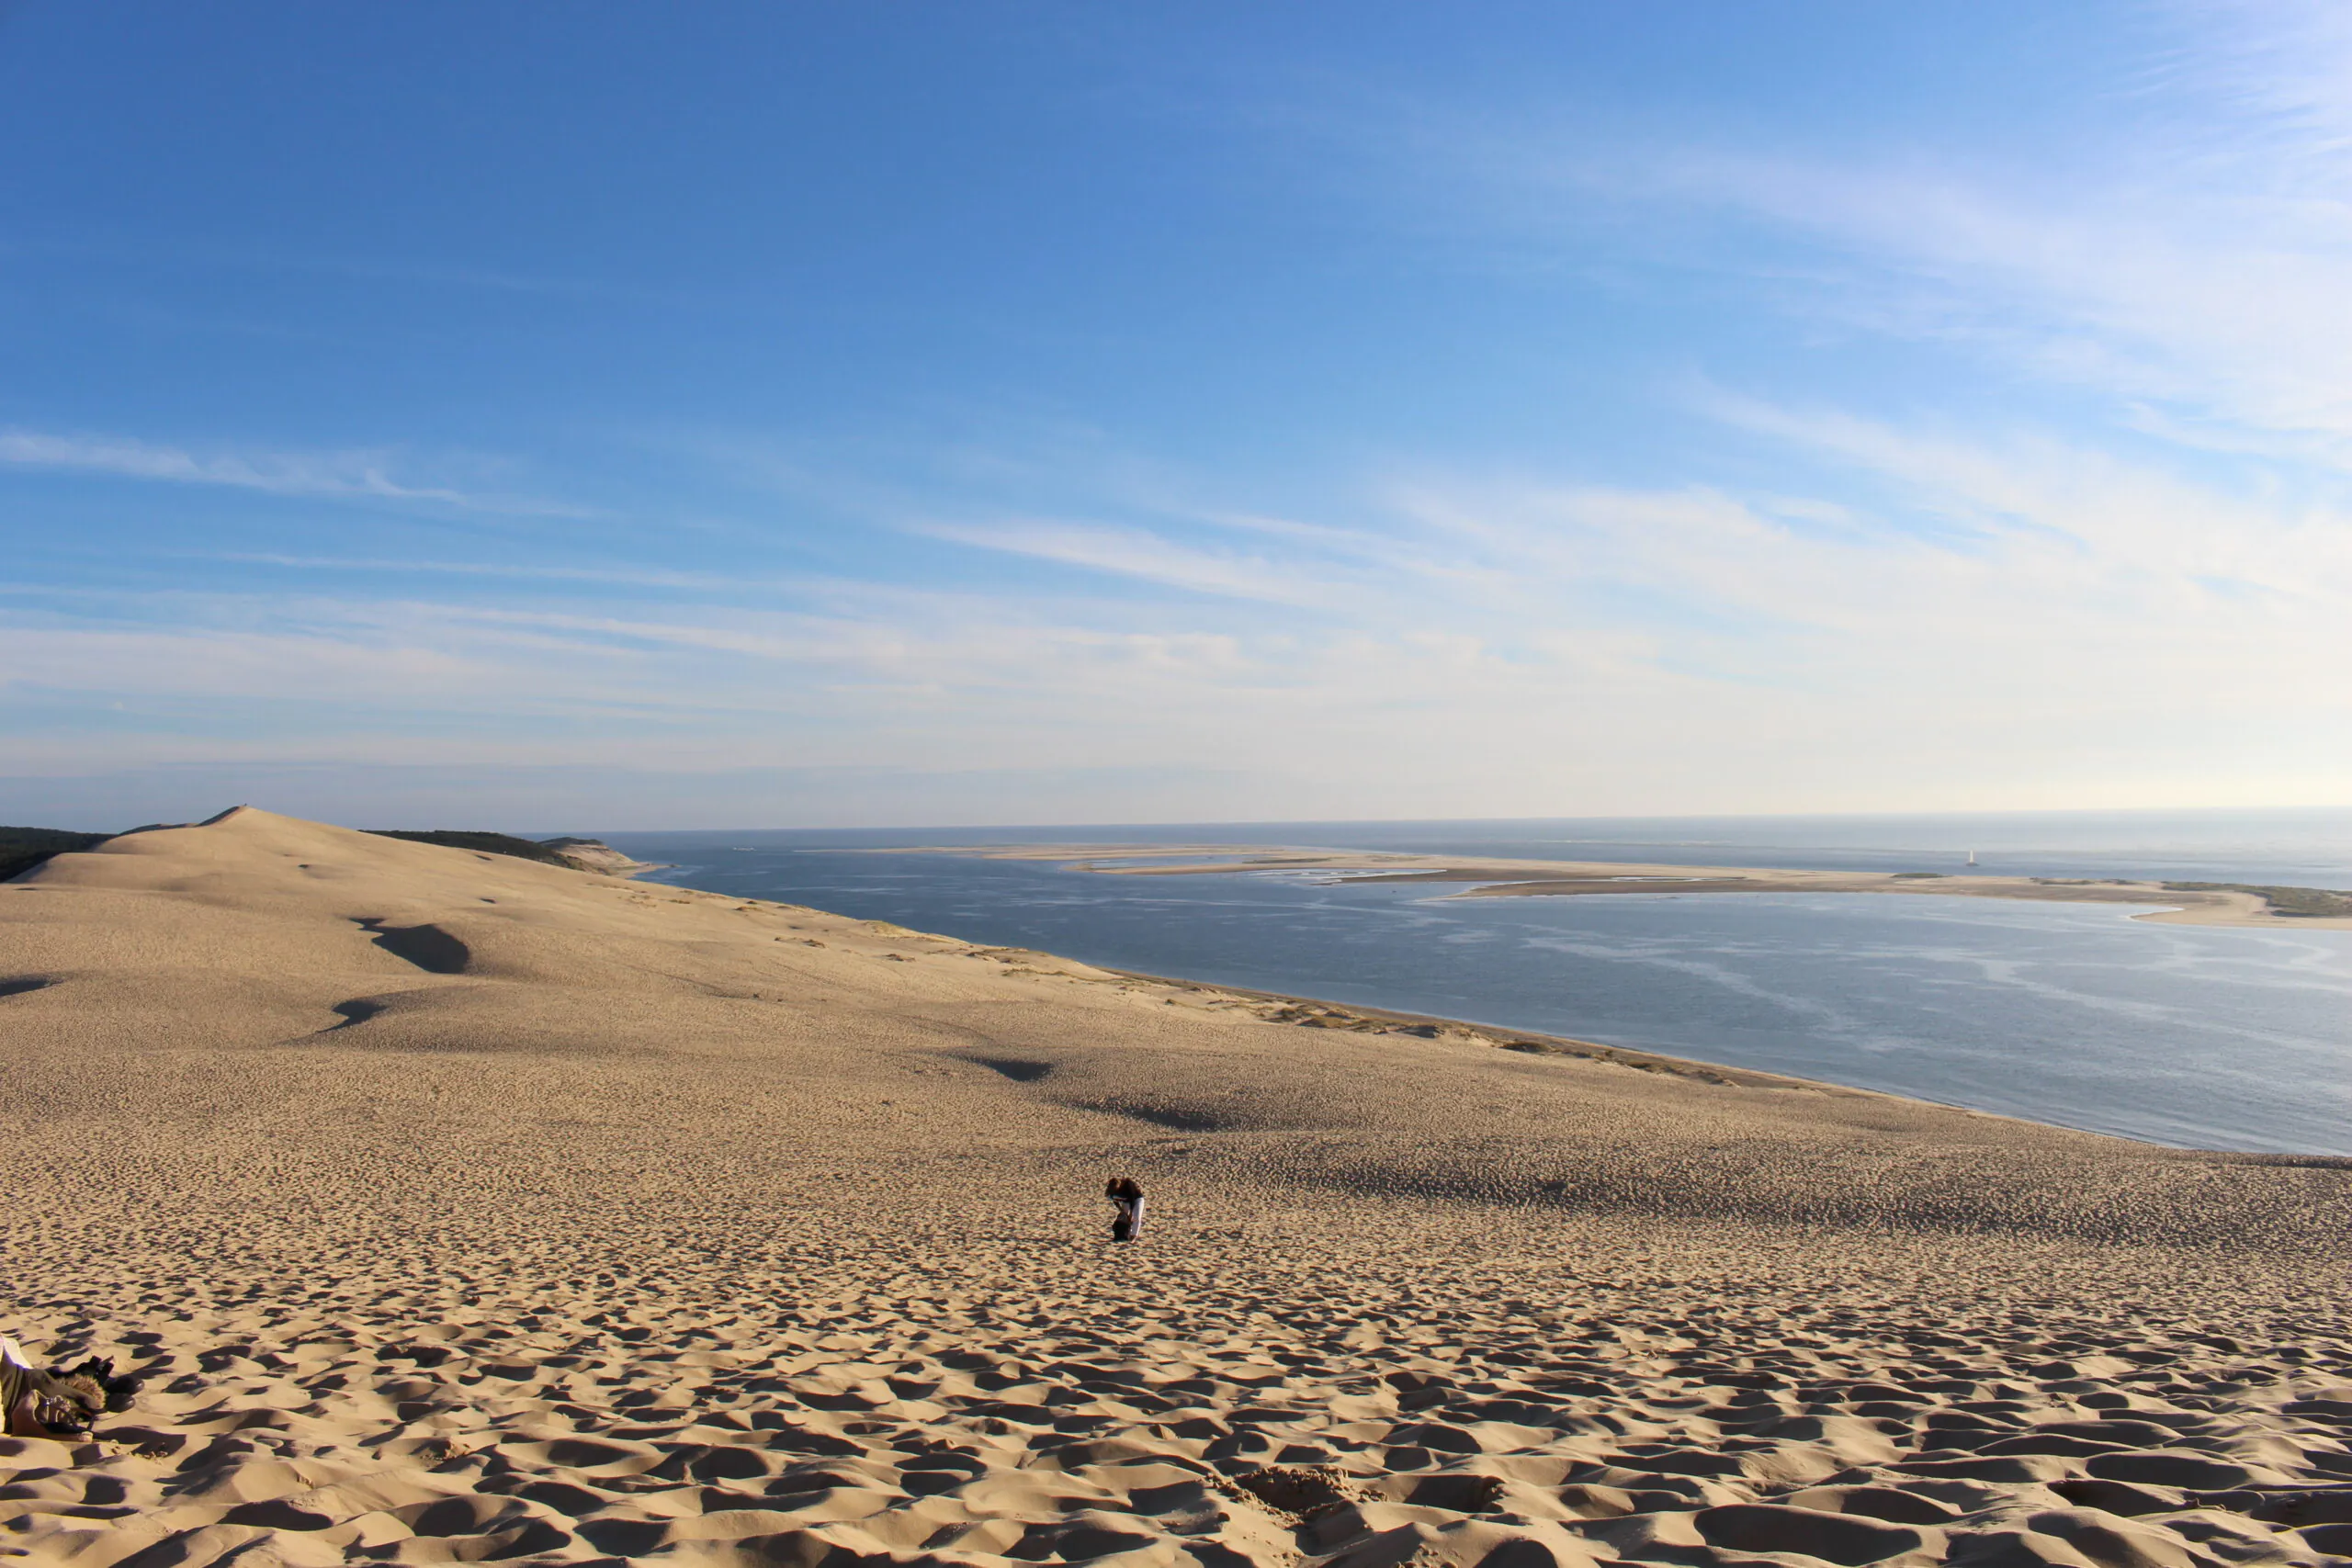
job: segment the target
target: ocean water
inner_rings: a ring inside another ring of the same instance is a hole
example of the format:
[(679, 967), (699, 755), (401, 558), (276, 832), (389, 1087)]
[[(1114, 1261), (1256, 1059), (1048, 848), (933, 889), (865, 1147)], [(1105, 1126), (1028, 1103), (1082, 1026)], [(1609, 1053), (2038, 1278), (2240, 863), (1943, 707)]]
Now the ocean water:
[(2154, 925), (2111, 907), (1920, 896), (1644, 894), (1577, 898), (1458, 899), (1458, 886), (1371, 884), (1282, 870), (1135, 878), (965, 855), (893, 852), (919, 845), (1012, 843), (1272, 844), (1536, 858), (1953, 871), (1972, 850), (1987, 873), (2261, 882), (2352, 888), (2352, 811), (2248, 814), (1302, 824), (605, 835), (631, 855), (672, 863), (657, 879), (728, 894), (795, 902), (995, 944), (1035, 947), (1114, 967), (1466, 1020), (1813, 1077), (2187, 1147), (2352, 1155), (2352, 931)]

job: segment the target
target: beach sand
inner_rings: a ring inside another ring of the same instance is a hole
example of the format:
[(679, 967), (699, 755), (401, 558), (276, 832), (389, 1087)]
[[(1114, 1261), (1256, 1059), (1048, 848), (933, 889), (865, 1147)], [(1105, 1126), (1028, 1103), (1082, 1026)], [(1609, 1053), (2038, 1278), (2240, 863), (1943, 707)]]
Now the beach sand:
[[(1343, 1564), (2038, 1563), (2131, 1568), (2352, 1559), (2346, 1164), (2188, 1154), (1865, 1093), (1655, 1059), (1498, 1047), (1540, 1041), (1164, 982), (818, 913), (390, 840), (243, 809), (203, 826), (132, 834), (0, 886), (0, 1140), (9, 1172), (0, 1330), (56, 1359), (106, 1353), (142, 1377), (136, 1403), (80, 1442), (0, 1438), (0, 1552), (83, 1565), (438, 1562)], [(1112, 1247), (1102, 1181), (1131, 1172), (1152, 1194), (1144, 1240)]]

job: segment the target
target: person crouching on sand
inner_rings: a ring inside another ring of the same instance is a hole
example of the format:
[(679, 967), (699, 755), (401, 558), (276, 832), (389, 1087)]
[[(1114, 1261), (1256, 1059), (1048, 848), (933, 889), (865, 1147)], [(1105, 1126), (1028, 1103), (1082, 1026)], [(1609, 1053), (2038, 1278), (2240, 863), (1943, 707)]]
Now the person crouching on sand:
[(1114, 1242), (1132, 1241), (1138, 1235), (1144, 1211), (1145, 1196), (1140, 1185), (1131, 1178), (1120, 1176), (1111, 1179), (1106, 1185), (1105, 1195), (1115, 1208), (1111, 1235)]

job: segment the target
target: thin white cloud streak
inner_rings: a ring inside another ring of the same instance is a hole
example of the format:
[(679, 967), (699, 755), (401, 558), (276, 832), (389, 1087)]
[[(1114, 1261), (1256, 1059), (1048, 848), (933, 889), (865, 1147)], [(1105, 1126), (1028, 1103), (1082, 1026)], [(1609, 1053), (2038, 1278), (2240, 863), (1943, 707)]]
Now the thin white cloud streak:
[(722, 592), (732, 592), (749, 588), (790, 586), (788, 580), (761, 580), (715, 573), (682, 572), (653, 568), (584, 568), (539, 563), (511, 564), (409, 559), (305, 557), (267, 553), (224, 553), (191, 558), (227, 562), (274, 566), (300, 570), (362, 573), (447, 575)]
[(314, 452), (224, 452), (206, 455), (124, 436), (52, 434), (17, 429), (0, 432), (0, 465), (175, 484), (243, 489), (289, 497), (412, 502), (503, 514), (580, 517), (594, 514), (587, 511), (552, 502), (402, 482), (391, 477), (391, 455), (379, 449)]
[(149, 697), (198, 695), (300, 700), (306, 691), (333, 694), (331, 701), (379, 709), (421, 692), (443, 696), (506, 673), (498, 664), (416, 639), (373, 637), (357, 623), (314, 630), (277, 627), (258, 631), (74, 626), (47, 620), (0, 626), (0, 688), (40, 688), (59, 693)]
[[(1394, 550), (1393, 542), (1364, 531), (1214, 504), (1201, 498), (1199, 482), (1126, 449), (1091, 426), (1007, 418), (994, 410), (973, 410), (969, 415), (996, 436), (949, 448), (886, 446), (862, 455), (870, 465), (902, 476), (896, 483), (842, 473), (773, 441), (716, 434), (669, 437), (658, 444), (714, 465), (753, 488), (802, 505), (816, 504), (893, 531), (988, 550), (1056, 562), (1206, 593), (1304, 603), (1286, 571), (1244, 549), (1170, 541), (1171, 531), (1205, 539), (1227, 536), (1268, 536), (1293, 545), (1321, 546), (1332, 558), (1376, 559)], [(1033, 499), (1018, 506), (960, 510), (938, 504), (940, 491), (985, 493), (1000, 487), (1032, 492)], [(1067, 509), (1034, 496), (1068, 495)], [(1146, 521), (1107, 522), (1105, 514)]]
[(989, 524), (925, 523), (910, 525), (908, 531), (945, 541), (1142, 580), (1190, 591), (1290, 604), (1310, 604), (1319, 597), (1315, 585), (1263, 558), (1216, 553), (1182, 545), (1145, 529), (1048, 520), (1024, 520)]

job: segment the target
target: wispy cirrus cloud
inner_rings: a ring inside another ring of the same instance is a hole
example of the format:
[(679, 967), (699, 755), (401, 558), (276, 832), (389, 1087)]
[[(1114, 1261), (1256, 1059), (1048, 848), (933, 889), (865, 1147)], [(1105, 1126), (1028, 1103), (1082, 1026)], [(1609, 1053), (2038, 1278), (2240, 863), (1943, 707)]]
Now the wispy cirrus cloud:
[(2233, 491), (2042, 434), (2013, 433), (1999, 437), (1900, 426), (1833, 410), (1780, 405), (1751, 399), (1717, 397), (1710, 404), (1718, 417), (1804, 448), (1811, 454), (1891, 481), (1913, 502), (1962, 527), (1989, 553), (2030, 542), (2074, 554), (2086, 570), (2155, 583), (2258, 590), (2289, 600), (2352, 611), (2352, 511), (2324, 487), (2296, 487), (2267, 473), (2250, 489)]
[(1059, 520), (1022, 520), (989, 523), (915, 522), (907, 530), (948, 542), (1136, 579), (1186, 591), (1296, 605), (1311, 604), (1329, 596), (1329, 586), (1266, 558), (1218, 551), (1181, 543), (1144, 528)]
[[(1102, 295), (1046, 290), (1001, 318), (1035, 348), (1007, 360), (947, 333), (874, 347), (852, 397), (777, 397), (766, 367), (687, 391), (650, 355), (691, 348), (681, 305), (762, 331), (722, 268), (667, 302), (602, 278), (212, 252), (200, 265), (431, 294), (419, 317), (444, 332), (492, 293), (539, 311), (661, 308), (663, 329), (616, 332), (604, 386), (586, 359), (518, 362), (510, 446), (582, 458), (562, 489), (613, 501), (610, 528), (458, 528), (457, 513), (591, 514), (517, 495), (498, 466), (390, 444), (311, 450), (293, 434), (232, 443), (69, 431), (63, 412), (0, 433), (0, 471), (149, 485), (135, 550), (51, 549), (47, 581), (0, 583), (0, 722), (11, 767), (108, 755), (173, 765), (209, 756), (620, 766), (1068, 770), (1175, 779), (1211, 763), (1239, 814), (1310, 816), (2257, 803), (2346, 797), (2352, 780), (2352, 17), (2338, 0), (2098, 0), (2054, 29), (2085, 47), (2052, 65), (2008, 22), (1968, 29), (1953, 64), (1998, 93), (1812, 92), (1882, 48), (1894, 79), (1939, 29), (1838, 29), (1849, 55), (1767, 26), (1753, 62), (1641, 67), (1588, 78), (1339, 54), (1312, 79), (1253, 60), (1250, 79), (1300, 102), (1247, 174), (1355, 210), (1261, 237), (1289, 247), (1256, 312), (1215, 266), (1121, 276), (1118, 254), (1061, 245)], [(774, 423), (707, 439), (660, 423), (726, 416)], [(188, 513), (234, 520), (183, 554)], [(264, 298), (160, 294), (176, 310)], [(1123, 370), (1102, 375), (1103, 325), (1119, 329)], [(1497, 288), (1427, 287), (1454, 267)]]
[(395, 477), (393, 454), (378, 448), (323, 451), (198, 451), (118, 435), (70, 434), (14, 429), (0, 431), (0, 466), (73, 472), (172, 484), (228, 487), (293, 497), (424, 503), (466, 511), (519, 515), (585, 517), (594, 511), (540, 499), (413, 482)]
[(2172, 0), (2165, 8), (2181, 33), (2181, 45), (2161, 75), (2190, 91), (2225, 100), (2241, 112), (2245, 139), (2266, 155), (2287, 157), (2299, 174), (2317, 165), (2322, 174), (2340, 174), (2352, 152), (2352, 80), (2344, 68), (2352, 56), (2352, 13), (2335, 0)]
[(681, 571), (651, 567), (585, 567), (549, 562), (478, 562), (380, 558), (340, 558), (251, 552), (213, 554), (196, 558), (277, 567), (304, 571), (371, 574), (421, 574), (731, 592), (763, 584), (761, 580), (718, 573)]
[(2331, 0), (2183, 0), (2148, 8), (2137, 61), (2109, 61), (2105, 135), (2065, 141), (2026, 156), (1895, 123), (1887, 137), (1838, 149), (1577, 114), (1406, 99), (1355, 117), (1349, 139), (1388, 175), (1387, 199), (1446, 216), (1450, 231), (1483, 235), (1498, 252), (1580, 256), (1600, 247), (1628, 259), (1747, 276), (1760, 301), (1846, 329), (1959, 348), (2046, 382), (2103, 394), (2141, 424), (2181, 440), (2352, 466), (2352, 314), (2341, 306), (2352, 274), (2352, 14)]
[[(1058, 573), (927, 590), (881, 581), (806, 581), (762, 601), (665, 609), (601, 577), (576, 579), (567, 601), (513, 604), (337, 596), (55, 600), (0, 620), (0, 671), (22, 694), (182, 693), (191, 704), (266, 702), (317, 715), (295, 746), (383, 723), (456, 726), (477, 750), (533, 758), (582, 724), (662, 734), (681, 758), (919, 761), (926, 754), (1083, 766), (1173, 767), (1202, 754), (1272, 768), (1291, 754), (1372, 758), (1364, 801), (1394, 786), (1437, 811), (1864, 805), (1907, 779), (1905, 804), (2058, 804), (2084, 787), (2115, 799), (2268, 798), (2352, 774), (2352, 702), (2334, 672), (2352, 661), (2352, 517), (2034, 434), (2004, 439), (1724, 395), (1714, 416), (1871, 482), (1879, 500), (1705, 485), (1617, 486), (1433, 470), (1353, 498), (1359, 526), (1250, 529), (1241, 548), (1062, 520), (1039, 534), (974, 532), (972, 542), (1135, 586), (1123, 594)], [(1477, 735), (1475, 788), (1453, 749), (1398, 738)]]

